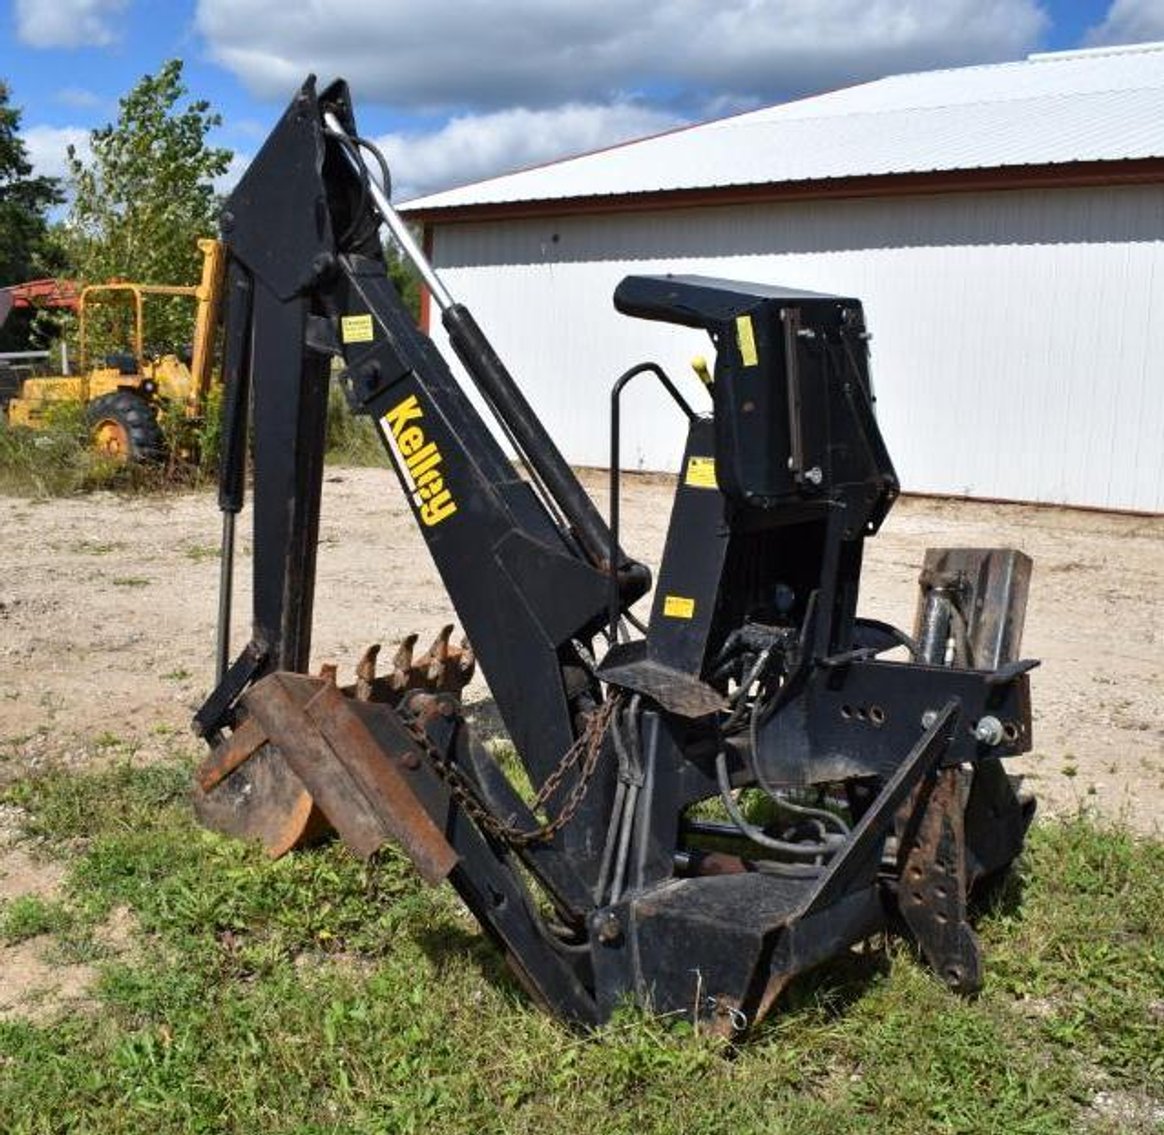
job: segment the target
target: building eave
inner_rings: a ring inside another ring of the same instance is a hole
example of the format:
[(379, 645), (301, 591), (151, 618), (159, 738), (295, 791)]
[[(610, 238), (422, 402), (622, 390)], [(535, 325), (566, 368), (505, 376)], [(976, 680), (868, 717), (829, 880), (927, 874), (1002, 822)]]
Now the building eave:
[(400, 209), (410, 222), (426, 226), (546, 217), (582, 216), (811, 200), (1039, 189), (1064, 189), (1164, 183), (1164, 156), (1132, 159), (1089, 161), (869, 175), (819, 179), (688, 188), (481, 203), (410, 210), (406, 204)]

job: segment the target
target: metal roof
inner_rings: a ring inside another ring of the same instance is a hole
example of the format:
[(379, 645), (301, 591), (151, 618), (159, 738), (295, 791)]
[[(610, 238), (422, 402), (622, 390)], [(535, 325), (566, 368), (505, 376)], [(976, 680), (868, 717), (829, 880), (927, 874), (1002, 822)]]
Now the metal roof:
[(414, 199), (402, 211), (429, 214), (446, 208), (822, 180), (854, 177), (1164, 157), (1164, 42), (1132, 46), (1029, 56), (1025, 61), (899, 75), (635, 141)]

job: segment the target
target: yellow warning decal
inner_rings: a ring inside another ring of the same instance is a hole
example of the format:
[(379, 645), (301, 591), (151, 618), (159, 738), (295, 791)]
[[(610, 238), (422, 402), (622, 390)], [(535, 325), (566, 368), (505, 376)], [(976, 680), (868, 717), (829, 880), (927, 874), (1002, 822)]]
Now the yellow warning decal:
[(374, 337), (372, 316), (368, 314), (343, 316), (341, 320), (341, 337), (344, 344), (371, 342)]
[(750, 315), (742, 315), (737, 317), (736, 322), (737, 340), (742, 364), (746, 367), (756, 366), (758, 362), (758, 356), (752, 320)]
[(664, 596), (663, 613), (665, 617), (689, 619), (694, 617), (695, 603), (694, 598), (671, 595)]
[(714, 458), (705, 456), (691, 456), (688, 460), (684, 481), (686, 485), (699, 488), (717, 489)]

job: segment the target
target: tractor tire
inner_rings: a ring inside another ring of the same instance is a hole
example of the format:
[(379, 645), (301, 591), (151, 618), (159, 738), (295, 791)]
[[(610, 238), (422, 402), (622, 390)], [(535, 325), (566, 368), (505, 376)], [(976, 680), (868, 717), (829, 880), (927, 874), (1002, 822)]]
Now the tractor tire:
[(139, 394), (123, 390), (104, 395), (95, 399), (88, 405), (86, 414), (92, 433), (94, 447), (101, 453), (117, 461), (139, 463), (149, 463), (164, 460), (166, 453), (164, 438), (153, 408)]
[(2, 416), (9, 402), (15, 397), (19, 396), (22, 385), (22, 379), (16, 369), (7, 363), (0, 363), (0, 416)]

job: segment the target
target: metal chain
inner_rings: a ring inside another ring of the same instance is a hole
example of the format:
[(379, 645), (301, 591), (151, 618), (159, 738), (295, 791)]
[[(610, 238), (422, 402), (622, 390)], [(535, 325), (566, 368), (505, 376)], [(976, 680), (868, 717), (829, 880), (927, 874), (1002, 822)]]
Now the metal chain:
[(590, 715), (585, 728), (546, 779), (529, 808), (536, 813), (559, 788), (567, 772), (581, 761), (581, 768), (557, 815), (536, 829), (524, 830), (499, 819), (477, 796), (472, 784), (460, 768), (446, 760), (418, 720), (406, 719), (408, 729), (425, 753), (436, 772), (448, 787), (452, 798), (483, 830), (503, 842), (516, 846), (548, 841), (571, 821), (581, 805), (595, 771), (605, 737), (620, 701), (617, 694), (610, 697)]

